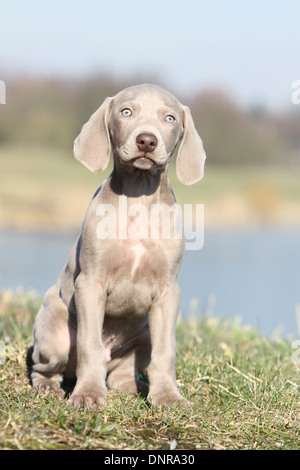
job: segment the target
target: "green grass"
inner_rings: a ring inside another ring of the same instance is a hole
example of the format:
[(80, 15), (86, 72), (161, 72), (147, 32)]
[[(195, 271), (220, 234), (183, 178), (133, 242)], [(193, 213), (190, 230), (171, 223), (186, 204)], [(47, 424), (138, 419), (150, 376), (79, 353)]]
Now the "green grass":
[(295, 351), (288, 340), (282, 339), (273, 340), (260, 335), (257, 331), (242, 327), (237, 321), (204, 316), (194, 317), (188, 322), (179, 321), (177, 328), (177, 379), (180, 390), (193, 404), (192, 411), (167, 407), (160, 409), (151, 406), (141, 397), (109, 391), (107, 408), (102, 413), (87, 409), (75, 410), (68, 407), (67, 403), (53, 396), (32, 396), (26, 373), (25, 356), (26, 349), (32, 342), (32, 322), (41, 301), (40, 297), (33, 293), (17, 294), (8, 291), (0, 293), (0, 340), (4, 342), (5, 357), (0, 366), (0, 449), (122, 449), (139, 450), (170, 449), (171, 442), (175, 443), (177, 449), (300, 449), (300, 415), (299, 390), (300, 382), (297, 367), (293, 362), (292, 355)]

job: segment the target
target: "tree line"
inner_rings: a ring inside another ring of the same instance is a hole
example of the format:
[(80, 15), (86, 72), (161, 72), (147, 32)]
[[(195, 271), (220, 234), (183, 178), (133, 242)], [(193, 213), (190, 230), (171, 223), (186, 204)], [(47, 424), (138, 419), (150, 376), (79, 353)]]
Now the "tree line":
[[(80, 80), (45, 78), (21, 77), (6, 81), (6, 104), (0, 107), (0, 145), (46, 146), (70, 149), (82, 126), (108, 95), (112, 96), (123, 88), (139, 81), (133, 80), (129, 83), (102, 76), (94, 76)], [(283, 165), (289, 164), (300, 165), (300, 107), (289, 112), (272, 114), (261, 108), (244, 109), (220, 90), (202, 90), (192, 96), (178, 97), (182, 102), (190, 107), (196, 127), (202, 139), (211, 164), (236, 165), (260, 164)]]

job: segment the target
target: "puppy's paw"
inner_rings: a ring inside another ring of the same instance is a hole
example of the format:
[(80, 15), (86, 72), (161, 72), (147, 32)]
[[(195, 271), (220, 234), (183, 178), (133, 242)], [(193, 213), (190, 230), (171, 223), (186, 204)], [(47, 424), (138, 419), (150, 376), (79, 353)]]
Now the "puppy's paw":
[(61, 388), (59, 383), (52, 381), (48, 379), (43, 379), (45, 380), (40, 381), (40, 383), (35, 384), (32, 389), (32, 393), (33, 395), (46, 396), (54, 396), (60, 399), (64, 399), (65, 395), (65, 391)]
[(170, 406), (178, 408), (192, 408), (191, 403), (181, 395), (177, 390), (173, 391), (162, 390), (154, 392), (150, 392), (148, 396), (149, 401), (155, 406), (159, 407), (166, 406)]
[(106, 390), (101, 390), (97, 388), (93, 389), (89, 388), (86, 389), (82, 388), (83, 389), (76, 391), (76, 388), (68, 401), (69, 405), (74, 408), (91, 408), (96, 409), (100, 411), (104, 410), (106, 406), (106, 401), (107, 394)]

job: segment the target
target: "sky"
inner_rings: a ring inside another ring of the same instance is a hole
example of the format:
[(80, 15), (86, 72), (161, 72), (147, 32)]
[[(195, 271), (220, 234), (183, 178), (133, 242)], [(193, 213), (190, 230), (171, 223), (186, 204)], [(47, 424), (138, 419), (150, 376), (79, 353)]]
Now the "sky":
[(170, 91), (181, 96), (188, 96), (204, 89), (221, 89), (244, 106), (261, 105), (271, 109), (284, 109), (291, 106), (292, 83), (300, 78), (300, 0), (153, 0), (149, 1), (139, 0), (54, 0), (50, 1), (32, 0), (0, 0), (1, 29), (0, 34), (0, 79), (20, 74), (67, 77), (82, 77), (100, 73), (123, 79), (140, 76), (146, 81), (152, 82), (159, 81)]

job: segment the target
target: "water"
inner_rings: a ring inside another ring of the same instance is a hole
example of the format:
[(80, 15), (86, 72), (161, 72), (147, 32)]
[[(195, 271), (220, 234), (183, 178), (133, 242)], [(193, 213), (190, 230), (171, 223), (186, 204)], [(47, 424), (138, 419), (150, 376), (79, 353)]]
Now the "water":
[(186, 304), (192, 296), (198, 298), (198, 305), (211, 311), (218, 316), (240, 316), (243, 324), (248, 324), (261, 330), (266, 334), (271, 334), (276, 330), (284, 335), (291, 333), (300, 336), (297, 325), (295, 309), (295, 305), (300, 303), (300, 231), (281, 231), (214, 231), (206, 233), (203, 249), (195, 255), (191, 251), (185, 253), (182, 269), (179, 279), (184, 290), (182, 309), (186, 311)]
[[(296, 337), (300, 336), (298, 331), (295, 310), (295, 305), (300, 303), (300, 231), (296, 230), (223, 231), (206, 230), (205, 234), (204, 247), (198, 251), (186, 251), (179, 277), (179, 282), (181, 289), (181, 308), (184, 319), (189, 315), (191, 300), (198, 305), (197, 310), (220, 316), (240, 316), (242, 323), (258, 328), (265, 334), (270, 334), (276, 330), (283, 336), (292, 333)], [(68, 257), (73, 244), (76, 240), (77, 234), (26, 233), (0, 232), (0, 289), (21, 287), (25, 290), (33, 289), (43, 293), (55, 282)]]

